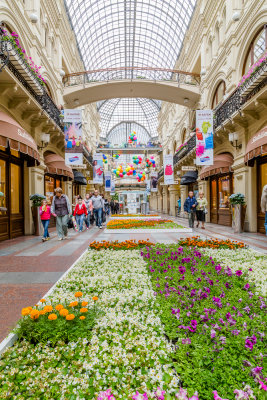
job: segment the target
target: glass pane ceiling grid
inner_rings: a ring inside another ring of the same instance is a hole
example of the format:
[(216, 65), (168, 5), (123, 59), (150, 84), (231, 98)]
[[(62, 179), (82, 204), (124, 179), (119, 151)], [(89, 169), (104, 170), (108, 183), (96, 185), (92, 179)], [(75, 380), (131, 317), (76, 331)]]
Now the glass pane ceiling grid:
[[(86, 70), (123, 67), (173, 68), (181, 47), (184, 36), (192, 15), (196, 0), (65, 0), (72, 24), (76, 35)], [(121, 114), (121, 121), (130, 120), (117, 108), (113, 109), (113, 100), (119, 99), (112, 99), (110, 109)], [(103, 129), (101, 136), (107, 135), (114, 125), (108, 124), (108, 129), (105, 129), (107, 123), (101, 123)], [(132, 70), (126, 70), (124, 78), (134, 78)], [(134, 109), (138, 109), (139, 100), (146, 99), (133, 99)], [(143, 121), (138, 119), (138, 115), (131, 119), (144, 126)], [(147, 130), (152, 137), (157, 135), (154, 129)], [(99, 109), (102, 120), (102, 106)], [(157, 114), (153, 117), (157, 122)], [(114, 116), (110, 115), (111, 121)]]

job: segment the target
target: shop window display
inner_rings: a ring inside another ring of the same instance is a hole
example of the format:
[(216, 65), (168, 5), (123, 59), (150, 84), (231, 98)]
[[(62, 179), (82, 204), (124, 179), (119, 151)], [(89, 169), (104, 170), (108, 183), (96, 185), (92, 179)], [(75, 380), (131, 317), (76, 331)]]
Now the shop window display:
[(21, 190), (21, 170), (20, 166), (15, 164), (11, 163), (10, 168), (10, 182), (11, 202), (11, 214), (18, 214), (20, 213), (21, 205), (21, 200), (20, 196)]
[(6, 172), (6, 161), (2, 160), (0, 160), (0, 215), (5, 215), (7, 211), (6, 207), (7, 191)]
[(230, 177), (228, 176), (223, 176), (225, 177), (220, 177), (218, 181), (219, 199), (219, 208), (229, 209), (229, 204), (230, 206), (229, 199), (230, 194), (231, 196), (230, 183)]

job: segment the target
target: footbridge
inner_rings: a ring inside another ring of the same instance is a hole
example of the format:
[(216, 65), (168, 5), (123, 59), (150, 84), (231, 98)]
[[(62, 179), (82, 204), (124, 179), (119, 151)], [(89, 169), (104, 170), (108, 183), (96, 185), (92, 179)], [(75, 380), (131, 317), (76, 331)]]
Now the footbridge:
[(80, 72), (65, 75), (63, 79), (64, 87), (64, 98), (66, 106), (71, 108), (84, 105), (90, 103), (113, 98), (148, 98), (171, 102), (189, 107), (193, 107), (200, 97), (200, 76), (199, 74), (170, 69), (154, 68), (122, 67), (120, 68), (110, 68)]

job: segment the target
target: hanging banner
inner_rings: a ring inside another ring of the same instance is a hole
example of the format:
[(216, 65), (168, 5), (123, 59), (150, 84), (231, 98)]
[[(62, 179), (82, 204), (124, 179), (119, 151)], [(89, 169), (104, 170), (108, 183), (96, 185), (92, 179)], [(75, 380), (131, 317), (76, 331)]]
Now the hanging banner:
[(164, 183), (168, 185), (173, 184), (174, 184), (174, 179), (173, 160), (173, 155), (169, 154), (164, 156)]
[(157, 192), (158, 190), (158, 173), (156, 172), (151, 172), (150, 177), (151, 179), (151, 183), (150, 188), (151, 192)]
[(214, 149), (213, 140), (213, 110), (196, 110), (196, 165), (213, 165), (213, 147)]
[[(75, 166), (83, 164), (83, 145), (82, 122), (82, 110), (74, 109), (66, 109), (62, 111), (64, 115), (64, 127), (65, 149), (65, 161), (66, 165), (75, 165)], [(73, 157), (69, 156), (70, 153)], [(75, 155), (75, 159), (73, 158)]]
[(115, 195), (115, 182), (113, 179), (111, 182), (111, 193), (110, 193), (112, 196)]
[(103, 170), (104, 172), (103, 163), (103, 157), (101, 153), (95, 153), (93, 159), (93, 183), (102, 185), (103, 183)]
[(110, 171), (106, 171), (105, 174), (105, 190), (106, 192), (110, 192), (111, 190), (111, 173)]
[(151, 190), (151, 181), (149, 180), (147, 180), (146, 187), (146, 191), (147, 195), (149, 195)]

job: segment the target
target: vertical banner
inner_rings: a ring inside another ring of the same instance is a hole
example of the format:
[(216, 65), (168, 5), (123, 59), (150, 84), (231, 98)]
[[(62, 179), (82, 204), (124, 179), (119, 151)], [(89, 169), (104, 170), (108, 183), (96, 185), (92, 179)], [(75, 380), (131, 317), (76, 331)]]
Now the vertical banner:
[(110, 171), (106, 171), (105, 174), (105, 190), (106, 192), (110, 192), (111, 190), (111, 173)]
[(151, 181), (151, 192), (157, 192), (158, 190), (158, 173), (153, 171), (153, 173), (152, 171), (150, 175)]
[(146, 194), (149, 195), (151, 190), (151, 181), (149, 180), (147, 180), (146, 187)]
[(213, 165), (213, 110), (196, 110), (196, 165)]
[(83, 165), (83, 145), (82, 122), (82, 110), (74, 109), (64, 109), (64, 127), (65, 149), (65, 161), (66, 165), (76, 166)]
[(174, 179), (173, 160), (173, 155), (169, 154), (170, 155), (164, 155), (164, 182), (166, 185), (173, 184), (174, 184)]
[(103, 170), (104, 172), (103, 163), (103, 157), (101, 153), (95, 153), (93, 159), (93, 183), (102, 185), (103, 183)]
[(113, 179), (111, 182), (111, 193), (109, 194), (114, 195), (115, 195), (115, 182)]

